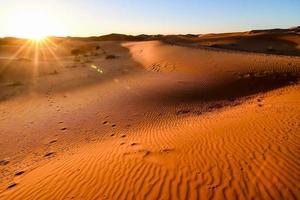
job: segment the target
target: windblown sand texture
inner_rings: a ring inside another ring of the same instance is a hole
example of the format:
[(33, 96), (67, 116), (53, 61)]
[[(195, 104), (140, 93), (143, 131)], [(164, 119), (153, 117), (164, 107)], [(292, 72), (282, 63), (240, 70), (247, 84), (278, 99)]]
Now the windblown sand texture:
[[(52, 59), (41, 59), (37, 65), (33, 60), (13, 59), (9, 53), (1, 57), (0, 126), (0, 199), (178, 199), (300, 199), (300, 89), (299, 80), (300, 58), (296, 56), (269, 55), (260, 53), (249, 53), (211, 48), (192, 48), (185, 46), (167, 44), (159, 41), (135, 42), (127, 42), (71, 41), (69, 46), (86, 46), (87, 56), (79, 56), (80, 61), (74, 61), (67, 48), (67, 43), (63, 43), (53, 50), (57, 57)], [(116, 55), (109, 60), (107, 54)], [(102, 48), (94, 50), (98, 44)]]

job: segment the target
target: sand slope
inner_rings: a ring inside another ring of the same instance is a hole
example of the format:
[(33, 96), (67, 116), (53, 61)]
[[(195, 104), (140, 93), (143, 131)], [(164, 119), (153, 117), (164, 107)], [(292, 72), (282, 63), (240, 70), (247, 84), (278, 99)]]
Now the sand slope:
[(161, 40), (171, 44), (176, 44), (185, 45), (193, 47), (205, 47), (219, 49), (228, 49), (238, 51), (252, 52), (256, 52), (268, 54), (289, 55), (300, 56), (300, 26), (287, 29), (280, 29), (258, 30), (254, 30), (246, 32), (221, 33), (215, 34), (189, 35), (185, 35), (177, 36), (179, 35), (168, 36), (162, 37)]
[[(300, 62), (298, 57), (277, 56), (197, 49), (167, 45), (159, 42), (143, 42), (122, 44), (129, 49), (133, 60), (126, 51), (118, 52), (122, 58), (106, 65), (107, 69), (113, 66), (118, 70), (124, 65), (136, 66), (120, 77), (107, 73), (108, 78), (101, 82), (59, 92), (57, 84), (49, 95), (54, 106), (60, 106), (62, 112), (46, 107), (44, 94), (39, 92), (37, 96), (23, 96), (3, 102), (0, 107), (3, 114), (0, 124), (5, 130), (1, 137), (1, 142), (4, 146), (1, 156), (11, 158), (10, 163), (0, 167), (4, 179), (0, 199), (200, 199), (299, 199), (300, 162), (299, 151), (300, 88), (298, 83)], [(24, 174), (11, 177), (12, 172), (25, 169)], [(101, 66), (108, 61), (99, 59), (96, 65)], [(13, 133), (16, 140), (3, 139)], [(12, 187), (7, 189), (8, 183), (16, 183)], [(16, 116), (12, 110), (22, 115)], [(34, 112), (30, 109), (36, 104)], [(29, 126), (30, 120), (35, 122)], [(117, 45), (115, 49), (122, 48)]]

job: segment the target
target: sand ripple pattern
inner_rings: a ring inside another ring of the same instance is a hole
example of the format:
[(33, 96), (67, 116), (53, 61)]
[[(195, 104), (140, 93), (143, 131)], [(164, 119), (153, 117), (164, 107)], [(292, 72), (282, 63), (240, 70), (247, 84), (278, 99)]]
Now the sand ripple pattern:
[[(225, 108), (220, 112), (212, 112), (202, 115), (189, 114), (182, 116), (178, 116), (156, 123), (148, 123), (140, 124), (139, 132), (134, 132), (121, 140), (125, 143), (120, 146), (120, 139), (114, 139), (81, 147), (76, 154), (63, 156), (27, 174), (14, 190), (4, 192), (0, 197), (0, 199), (299, 199), (300, 189), (299, 185), (300, 175), (300, 145), (299, 126), (300, 112), (298, 104), (292, 104), (288, 108), (276, 102), (288, 94), (281, 91), (277, 99), (265, 97), (263, 107), (258, 107), (255, 100), (232, 108)], [(299, 88), (292, 88), (297, 91), (299, 96)], [(276, 113), (276, 117), (269, 114)], [(155, 114), (151, 115), (155, 120)]]

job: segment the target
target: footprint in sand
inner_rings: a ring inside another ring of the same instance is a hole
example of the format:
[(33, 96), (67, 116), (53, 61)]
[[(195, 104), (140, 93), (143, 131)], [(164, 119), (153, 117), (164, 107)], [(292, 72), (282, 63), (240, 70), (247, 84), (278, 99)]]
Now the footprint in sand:
[(171, 148), (163, 148), (165, 149), (161, 149), (160, 152), (161, 153), (169, 153), (173, 151), (175, 151), (175, 149)]
[(18, 184), (14, 182), (13, 182), (9, 184), (7, 188), (8, 189), (10, 189), (16, 186)]
[(54, 155), (56, 153), (54, 152), (49, 152), (45, 154), (44, 157), (49, 157)]
[(52, 140), (48, 143), (51, 144), (56, 143), (57, 142), (56, 138), (55, 140)]
[(19, 171), (14, 174), (15, 176), (19, 176), (25, 173), (25, 171)]
[(9, 162), (8, 160), (1, 160), (0, 162), (0, 166), (4, 166), (10, 163)]
[(128, 124), (124, 127), (129, 128), (132, 126), (129, 124)]
[(158, 151), (154, 151), (142, 150), (140, 152), (142, 156), (142, 158), (146, 159), (149, 162), (158, 164), (163, 165), (164, 165), (169, 162), (173, 162), (171, 158), (171, 161), (169, 156), (172, 156), (172, 153), (174, 153), (175, 149), (169, 148), (164, 148)]
[(217, 185), (208, 185), (208, 189), (210, 190), (214, 190), (219, 186)]

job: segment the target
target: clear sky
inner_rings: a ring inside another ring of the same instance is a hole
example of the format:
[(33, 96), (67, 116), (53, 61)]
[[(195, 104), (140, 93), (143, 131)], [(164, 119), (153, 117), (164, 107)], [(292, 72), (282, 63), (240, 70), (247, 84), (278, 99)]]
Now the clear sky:
[(112, 33), (139, 34), (143, 33), (150, 34), (204, 33), (217, 32), (245, 31), (253, 29), (276, 28), (276, 27), (287, 28), (293, 26), (300, 25), (300, 0), (0, 0), (0, 36), (25, 36), (30, 34), (28, 29), (38, 28), (43, 34), (54, 35), (88, 36)]

